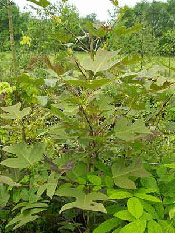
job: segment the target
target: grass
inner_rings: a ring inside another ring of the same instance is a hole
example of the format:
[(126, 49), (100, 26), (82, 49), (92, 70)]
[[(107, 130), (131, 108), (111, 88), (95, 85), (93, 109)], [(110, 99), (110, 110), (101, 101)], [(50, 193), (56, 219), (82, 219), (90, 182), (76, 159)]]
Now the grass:
[(88, 53), (80, 52), (76, 52), (75, 55), (79, 60), (82, 60), (89, 57), (90, 55)]
[(12, 56), (10, 52), (0, 52), (0, 81), (6, 81), (10, 78), (11, 74), (12, 64)]

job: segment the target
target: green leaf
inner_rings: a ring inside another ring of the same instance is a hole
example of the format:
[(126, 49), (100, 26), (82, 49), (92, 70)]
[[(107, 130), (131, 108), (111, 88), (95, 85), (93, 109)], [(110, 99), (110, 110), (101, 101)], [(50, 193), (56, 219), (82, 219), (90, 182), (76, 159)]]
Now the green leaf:
[(84, 60), (80, 61), (81, 66), (86, 70), (90, 70), (94, 72), (95, 75), (96, 73), (108, 70), (114, 66), (115, 64), (119, 62), (119, 60), (118, 59), (114, 59), (118, 54), (118, 52), (108, 51), (101, 49), (99, 49), (96, 54), (95, 60), (94, 61), (90, 58), (82, 59)]
[(83, 209), (84, 210), (98, 211), (100, 212), (107, 213), (106, 209), (104, 208), (103, 204), (95, 202), (96, 201), (103, 200), (107, 200), (107, 196), (105, 194), (101, 193), (97, 193), (93, 192), (86, 195), (83, 191), (71, 188), (62, 188), (55, 192), (55, 195), (62, 196), (71, 197), (75, 197), (76, 199), (76, 201), (71, 203), (66, 204), (61, 208), (60, 213), (68, 209), (75, 208)]
[(44, 79), (45, 84), (50, 87), (55, 87), (57, 82), (58, 82), (58, 79)]
[(175, 216), (175, 208), (173, 208), (169, 210), (169, 215), (170, 219), (173, 219)]
[(15, 187), (21, 186), (21, 185), (13, 181), (10, 177), (5, 176), (1, 176), (0, 174), (0, 183), (6, 184), (10, 186), (17, 186)]
[[(27, 224), (27, 223), (35, 221), (35, 220), (40, 217), (37, 215), (36, 214), (45, 210), (47, 209), (44, 208), (33, 208), (35, 209), (30, 209), (22, 212), (22, 213), (18, 215), (10, 221), (6, 227), (10, 226), (15, 224), (16, 226), (12, 229), (14, 230), (22, 226)], [(38, 203), (37, 203), (38, 205), (40, 204)], [(42, 205), (44, 204), (43, 202)], [(45, 206), (46, 208), (46, 203)]]
[(142, 200), (139, 201), (141, 202), (144, 209), (144, 210), (150, 214), (152, 214), (150, 215), (154, 218), (152, 219), (159, 219), (159, 217), (155, 210), (153, 206), (147, 202), (146, 202)]
[(171, 168), (174, 169), (175, 167), (175, 163), (170, 163), (172, 164), (164, 164), (163, 166), (167, 168)]
[(162, 204), (164, 203), (156, 203), (155, 202), (154, 207), (156, 211), (159, 216), (159, 219), (164, 219), (165, 212), (165, 208), (164, 210), (165, 206)]
[(118, 0), (109, 0), (115, 5), (113, 6), (118, 6), (119, 3)]
[(144, 220), (148, 221), (153, 219), (153, 216), (150, 214), (144, 211), (143, 210), (143, 214), (140, 219), (140, 220)]
[(81, 184), (86, 184), (87, 169), (87, 165), (85, 163), (81, 162), (77, 162), (73, 167), (72, 171), (68, 171), (67, 174), (68, 178), (72, 180)]
[(110, 232), (113, 228), (117, 227), (120, 223), (120, 221), (116, 218), (111, 218), (113, 219), (109, 219), (99, 225), (93, 232), (94, 233), (106, 233)]
[(112, 32), (116, 33), (114, 34), (121, 37), (122, 36), (127, 36), (133, 33), (140, 31), (142, 29), (142, 25), (139, 23), (135, 24), (134, 26), (130, 27), (122, 26), (114, 28), (114, 31)]
[(47, 180), (47, 183), (44, 184), (40, 186), (38, 190), (37, 191), (37, 196), (39, 197), (43, 194), (46, 189), (47, 191), (47, 197), (48, 195), (51, 199), (55, 193), (56, 187), (57, 187), (58, 179), (56, 176), (56, 173), (55, 172), (51, 172), (51, 173)]
[(41, 196), (45, 191), (47, 188), (47, 184), (43, 184), (45, 185), (40, 185), (37, 191), (37, 196), (40, 197), (41, 197)]
[(147, 229), (148, 227), (148, 233), (163, 233), (161, 226), (155, 221), (154, 220), (150, 220), (148, 223)]
[(138, 219), (142, 216), (143, 212), (143, 207), (141, 203), (138, 198), (134, 197), (133, 197), (129, 199), (127, 203), (128, 211), (137, 219)]
[[(48, 204), (44, 203), (34, 203), (30, 204), (29, 202), (29, 204), (21, 209), (21, 213), (22, 213), (27, 210), (37, 208), (39, 211), (40, 210), (42, 211), (47, 209), (46, 208), (48, 207)], [(42, 209), (38, 209), (38, 208), (40, 208)]]
[(5, 112), (7, 113), (5, 114), (1, 114), (1, 118), (8, 119), (15, 119), (22, 120), (22, 118), (29, 114), (31, 110), (31, 108), (30, 107), (26, 108), (22, 109), (24, 110), (20, 110), (21, 108), (21, 103), (18, 103), (18, 104), (7, 107), (1, 107), (1, 109)]
[(119, 211), (127, 209), (125, 207), (117, 204), (113, 204), (115, 205), (106, 206), (107, 212), (108, 214), (113, 215)]
[(37, 96), (38, 101), (41, 106), (43, 106), (43, 107), (47, 105), (48, 101), (48, 97), (46, 96)]
[(114, 216), (122, 220), (130, 221), (134, 221), (137, 219), (134, 217), (133, 216), (128, 210), (123, 210), (121, 211), (120, 211), (114, 214)]
[(116, 137), (122, 140), (127, 141), (132, 141), (137, 139), (141, 137), (139, 136), (145, 136), (143, 135), (148, 134), (152, 133), (146, 128), (143, 120), (137, 120), (135, 123), (131, 124), (126, 118), (122, 118), (115, 124), (115, 128), (114, 129)]
[(15, 230), (20, 227), (30, 222), (34, 222), (39, 216), (35, 215), (36, 216), (33, 216), (29, 214), (19, 214), (21, 215), (17, 216), (10, 221), (6, 227), (10, 226), (11, 225), (18, 224), (12, 229)]
[(140, 179), (141, 183), (145, 188), (150, 189), (157, 191), (159, 190), (157, 184), (157, 183), (154, 177), (145, 177), (147, 178), (142, 178)]
[(114, 182), (111, 176), (105, 176), (104, 179), (105, 186), (107, 186), (109, 188), (113, 188), (114, 184)]
[(165, 233), (175, 233), (175, 229), (171, 222), (166, 220), (159, 220), (158, 222), (162, 229), (162, 232)]
[(96, 89), (105, 85), (113, 81), (112, 79), (104, 79), (88, 80), (76, 80), (70, 79), (72, 80), (66, 80), (65, 82), (74, 86), (78, 86), (91, 89), (94, 90), (92, 89)]
[(93, 175), (89, 175), (87, 176), (89, 181), (94, 185), (99, 185), (100, 187), (101, 183), (101, 178), (99, 176)]
[(44, 8), (50, 5), (51, 3), (49, 1), (45, 0), (26, 0), (33, 3), (34, 3), (39, 6), (43, 7)]
[(52, 198), (55, 192), (57, 185), (57, 181), (58, 183), (56, 176), (55, 178), (56, 174), (55, 172), (51, 172), (50, 176), (48, 178), (48, 182), (46, 187), (47, 189), (47, 197), (48, 195), (51, 199)]
[(141, 199), (150, 201), (154, 202), (161, 203), (161, 200), (157, 197), (149, 195), (142, 193), (136, 193), (133, 195)]
[(124, 227), (123, 227), (119, 233), (144, 233), (146, 226), (146, 221), (137, 220), (133, 222), (128, 224)]
[(10, 197), (10, 195), (6, 188), (3, 184), (0, 184), (0, 208), (5, 207)]
[(112, 199), (118, 199), (119, 200), (132, 197), (133, 195), (130, 193), (126, 191), (120, 190), (111, 190), (109, 191), (108, 192), (109, 198)]
[(15, 144), (10, 146), (4, 147), (3, 150), (9, 153), (15, 154), (18, 157), (16, 158), (9, 158), (1, 162), (1, 165), (4, 165), (8, 167), (15, 168), (21, 168), (19, 169), (27, 168), (42, 160), (44, 151), (45, 149), (45, 145), (40, 143), (41, 144), (36, 144), (32, 146), (29, 147), (27, 144), (23, 143), (18, 143), (20, 144)]
[(120, 230), (123, 228), (120, 227), (118, 228), (111, 233), (120, 233)]
[(134, 160), (130, 166), (126, 167), (125, 168), (124, 160), (119, 160), (117, 163), (113, 164), (112, 168), (112, 172), (115, 184), (120, 187), (122, 188), (129, 189), (134, 189), (136, 188), (135, 184), (131, 179), (130, 181), (129, 177), (149, 177), (150, 175), (142, 166), (142, 162), (140, 158), (138, 158)]

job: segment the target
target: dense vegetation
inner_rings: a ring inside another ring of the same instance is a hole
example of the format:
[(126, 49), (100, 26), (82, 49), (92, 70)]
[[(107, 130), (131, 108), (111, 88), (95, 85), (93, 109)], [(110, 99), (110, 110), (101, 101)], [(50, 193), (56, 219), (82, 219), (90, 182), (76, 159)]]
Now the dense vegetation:
[[(175, 122), (174, 69), (171, 63), (174, 54), (173, 1), (148, 3), (139, 3), (133, 8), (126, 7), (119, 9), (117, 0), (111, 0), (115, 8), (108, 25), (98, 21), (94, 14), (81, 19), (75, 8), (64, 1), (58, 5), (52, 5), (46, 0), (27, 0), (36, 4), (33, 8), (37, 8), (37, 17), (33, 17), (29, 14), (20, 13), (15, 4), (4, 0), (0, 4), (0, 36), (4, 38), (1, 43), (0, 65), (1, 67), (0, 78), (0, 229), (2, 233), (20, 232), (27, 233), (80, 232), (85, 233), (175, 233), (175, 135)], [(13, 16), (13, 30), (11, 26), (11, 16)], [(151, 13), (154, 8), (156, 15)], [(160, 65), (154, 65), (158, 60)], [(12, 42), (15, 37), (15, 46)], [(6, 25), (10, 27), (9, 32)]]

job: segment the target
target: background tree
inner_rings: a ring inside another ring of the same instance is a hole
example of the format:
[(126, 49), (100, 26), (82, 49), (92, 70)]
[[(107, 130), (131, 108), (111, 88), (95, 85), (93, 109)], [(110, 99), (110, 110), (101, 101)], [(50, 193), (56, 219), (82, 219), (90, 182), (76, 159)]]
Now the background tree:
[[(0, 3), (0, 42), (1, 46), (0, 47), (1, 51), (4, 50), (9, 50), (10, 46), (9, 40), (10, 42), (9, 31), (8, 29), (9, 27), (8, 13), (7, 11), (6, 0), (2, 0)], [(19, 42), (20, 39), (23, 31), (26, 31), (29, 17), (29, 13), (21, 13), (19, 10), (19, 9), (16, 4), (12, 1), (11, 2), (12, 14), (12, 18), (14, 30), (14, 35), (15, 41)]]

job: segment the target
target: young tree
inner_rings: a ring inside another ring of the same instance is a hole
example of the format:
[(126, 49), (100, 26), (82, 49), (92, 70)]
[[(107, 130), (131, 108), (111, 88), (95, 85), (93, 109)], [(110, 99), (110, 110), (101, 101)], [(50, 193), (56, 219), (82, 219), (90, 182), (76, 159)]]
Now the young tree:
[(15, 42), (14, 37), (13, 25), (12, 16), (12, 10), (10, 0), (7, 0), (7, 8), (8, 12), (9, 24), (9, 30), (10, 36), (11, 48), (13, 59), (13, 65), (14, 71), (14, 75), (17, 76), (18, 72), (18, 68), (16, 56)]

